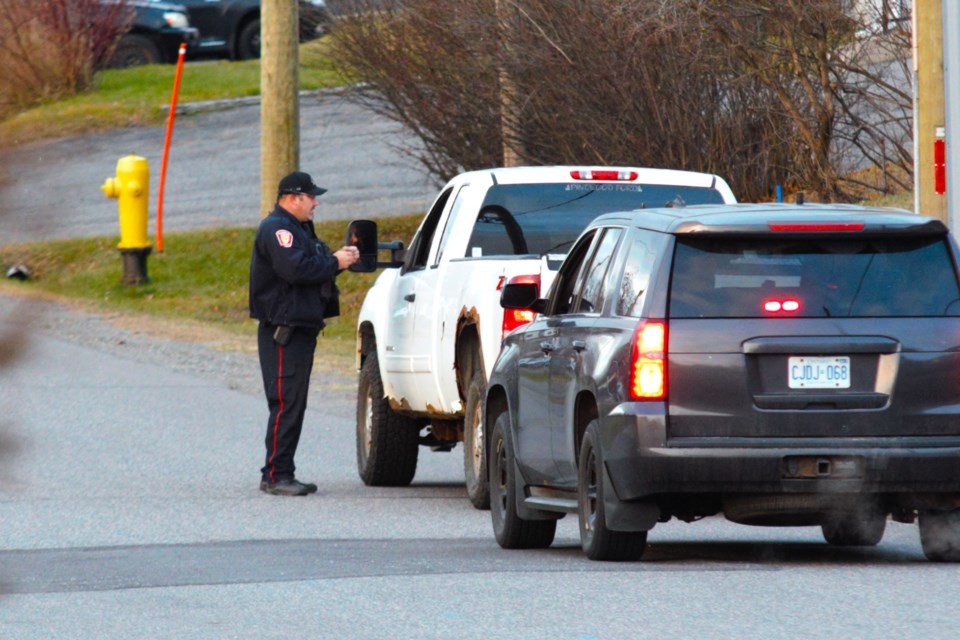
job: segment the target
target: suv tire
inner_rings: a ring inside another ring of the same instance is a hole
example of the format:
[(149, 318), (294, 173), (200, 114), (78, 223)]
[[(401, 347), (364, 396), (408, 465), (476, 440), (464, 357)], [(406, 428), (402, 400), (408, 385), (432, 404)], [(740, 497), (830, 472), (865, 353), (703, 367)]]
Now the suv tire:
[(921, 543), (924, 554), (930, 561), (945, 562), (960, 562), (960, 509), (950, 511), (921, 511), (919, 515), (919, 530)]
[(557, 520), (553, 519), (545, 520), (524, 520), (519, 517), (517, 510), (517, 504), (515, 468), (515, 458), (510, 431), (510, 418), (505, 410), (497, 417), (490, 443), (489, 477), (491, 493), (491, 515), (496, 540), (501, 547), (507, 549), (549, 548), (555, 536)]
[(121, 38), (110, 60), (109, 68), (126, 68), (161, 63), (161, 54), (156, 44), (147, 36), (135, 34), (127, 34)]
[(464, 472), (467, 494), (474, 507), (483, 510), (490, 508), (490, 490), (484, 448), (483, 419), (482, 408), (486, 390), (486, 385), (482, 371), (475, 371), (467, 392), (464, 422)]
[(236, 52), (236, 58), (239, 60), (256, 59), (260, 57), (261, 37), (260, 29), (262, 21), (258, 18), (250, 21), (241, 29), (237, 37)]
[(384, 395), (376, 352), (366, 355), (359, 376), (356, 424), (356, 442), (358, 473), (367, 486), (407, 486), (415, 476), (419, 447), (419, 422), (395, 412), (391, 409)]
[(614, 531), (607, 528), (605, 520), (604, 503), (603, 463), (599, 446), (599, 423), (594, 419), (588, 426), (582, 440), (578, 469), (578, 517), (582, 549), (589, 559), (605, 561), (630, 561), (639, 560), (643, 554), (646, 546), (647, 532), (630, 532)]

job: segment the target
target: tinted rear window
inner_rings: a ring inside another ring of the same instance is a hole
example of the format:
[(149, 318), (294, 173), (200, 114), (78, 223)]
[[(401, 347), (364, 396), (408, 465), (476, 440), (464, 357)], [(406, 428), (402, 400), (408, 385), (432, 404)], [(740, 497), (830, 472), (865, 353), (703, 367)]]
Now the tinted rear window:
[(562, 258), (585, 227), (596, 217), (604, 213), (664, 206), (671, 204), (723, 204), (722, 195), (716, 189), (671, 186), (604, 183), (496, 185), (489, 190), (471, 235), (466, 255), (472, 257), (537, 254), (549, 254)]
[(671, 287), (670, 316), (675, 318), (832, 317), (877, 316), (895, 317), (960, 315), (960, 294), (952, 261), (944, 238), (921, 238), (787, 241), (770, 239), (732, 239), (716, 238), (677, 238)]

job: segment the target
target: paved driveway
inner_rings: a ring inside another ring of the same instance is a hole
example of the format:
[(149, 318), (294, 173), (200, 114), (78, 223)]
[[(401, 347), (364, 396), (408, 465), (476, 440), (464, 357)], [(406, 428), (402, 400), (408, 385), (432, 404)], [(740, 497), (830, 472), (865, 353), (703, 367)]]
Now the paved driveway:
[[(0, 244), (50, 237), (59, 238), (119, 234), (116, 200), (106, 198), (100, 188), (106, 178), (114, 175), (118, 158), (132, 153), (146, 157), (151, 168), (150, 235), (155, 231), (156, 200), (166, 126), (131, 128), (39, 142), (1, 151), (0, 166)], [(322, 198), (317, 220), (388, 216), (424, 211), (436, 187), (404, 149), (416, 148), (418, 142), (396, 124), (334, 94), (323, 94), (301, 99), (301, 167), (330, 191)], [(177, 117), (165, 187), (164, 232), (222, 225), (253, 225), (259, 220), (260, 108), (254, 105)]]

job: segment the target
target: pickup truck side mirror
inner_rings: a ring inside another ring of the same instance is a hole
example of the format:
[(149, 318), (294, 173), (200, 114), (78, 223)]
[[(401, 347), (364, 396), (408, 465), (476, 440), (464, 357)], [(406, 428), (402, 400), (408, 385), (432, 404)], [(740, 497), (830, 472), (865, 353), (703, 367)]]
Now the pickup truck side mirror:
[(524, 282), (512, 283), (512, 282), (503, 286), (501, 291), (500, 306), (506, 309), (528, 309), (537, 313), (542, 313), (546, 307), (547, 300), (539, 297), (539, 283), (535, 282)]
[[(379, 268), (394, 268), (402, 265), (404, 253), (404, 246), (402, 241), (395, 241), (387, 243), (378, 242), (376, 222), (368, 220), (355, 220), (348, 223), (346, 244), (356, 246), (360, 254), (359, 260), (348, 268), (351, 272), (366, 273), (373, 272)], [(378, 261), (378, 250), (391, 250), (391, 259), (388, 263)]]

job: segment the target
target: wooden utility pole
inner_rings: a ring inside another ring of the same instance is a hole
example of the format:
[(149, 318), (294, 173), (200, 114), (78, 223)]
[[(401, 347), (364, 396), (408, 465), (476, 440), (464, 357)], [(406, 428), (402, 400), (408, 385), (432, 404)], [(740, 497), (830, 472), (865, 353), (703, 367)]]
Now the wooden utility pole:
[[(516, 130), (516, 117), (514, 96), (516, 91), (505, 65), (502, 61), (499, 66), (500, 109), (501, 132), (503, 155), (503, 167), (519, 166), (522, 162), (521, 158), (522, 152), (520, 133)], [(498, 32), (501, 44), (501, 55), (504, 60), (509, 60), (510, 53), (509, 42), (511, 27), (511, 21), (509, 17), (514, 12), (506, 5), (506, 0), (494, 0), (497, 19)]]
[(260, 215), (265, 216), (272, 210), (276, 200), (277, 185), (283, 176), (299, 169), (299, 113), (298, 6), (297, 0), (261, 0), (261, 177), (260, 184), (261, 198)]
[(945, 195), (936, 193), (934, 164), (936, 140), (945, 140), (944, 71), (943, 46), (943, 0), (913, 0), (913, 36), (915, 83), (914, 87), (915, 149), (914, 167), (915, 175), (915, 206), (918, 213), (935, 217), (947, 222), (947, 203)]

